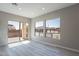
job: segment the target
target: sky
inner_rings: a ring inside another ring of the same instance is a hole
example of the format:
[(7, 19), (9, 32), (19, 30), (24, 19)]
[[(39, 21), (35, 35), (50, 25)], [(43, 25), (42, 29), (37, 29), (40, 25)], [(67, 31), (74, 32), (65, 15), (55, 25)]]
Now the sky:
[[(57, 28), (60, 27), (60, 18), (56, 18), (54, 19), (46, 20), (46, 27), (53, 27)], [(38, 23), (37, 21), (35, 27), (39, 27), (43, 26), (43, 21), (39, 21)]]
[(60, 27), (60, 18), (54, 18), (56, 19), (47, 20), (46, 23), (46, 27), (56, 27), (56, 28)]
[(19, 22), (15, 21), (8, 21), (8, 24), (14, 25), (17, 31), (19, 28)]

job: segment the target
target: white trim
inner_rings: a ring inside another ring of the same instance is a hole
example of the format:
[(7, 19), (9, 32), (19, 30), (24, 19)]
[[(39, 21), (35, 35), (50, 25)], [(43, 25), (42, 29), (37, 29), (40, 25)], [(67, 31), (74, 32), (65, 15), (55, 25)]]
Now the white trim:
[[(79, 53), (79, 50), (77, 49), (66, 47), (60, 45), (54, 44), (53, 44), (46, 42), (39, 41), (37, 42), (43, 43), (41, 44), (46, 44), (52, 46), (62, 48), (68, 50)], [(33, 41), (37, 41), (38, 40), (35, 40)]]

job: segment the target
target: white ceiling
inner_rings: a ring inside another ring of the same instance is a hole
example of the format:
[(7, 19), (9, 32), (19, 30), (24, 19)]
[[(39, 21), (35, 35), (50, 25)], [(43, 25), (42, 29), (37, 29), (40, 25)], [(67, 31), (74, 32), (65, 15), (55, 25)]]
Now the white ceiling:
[[(14, 14), (27, 17), (31, 18), (35, 18), (34, 17), (42, 15), (48, 13), (52, 11), (56, 11), (56, 10), (70, 6), (74, 4), (75, 3), (19, 3), (17, 4), (19, 5), (15, 6), (10, 3), (0, 3), (0, 11), (2, 11)], [(43, 9), (42, 10), (42, 8), (43, 8)], [(44, 10), (44, 8), (45, 8), (45, 9)]]

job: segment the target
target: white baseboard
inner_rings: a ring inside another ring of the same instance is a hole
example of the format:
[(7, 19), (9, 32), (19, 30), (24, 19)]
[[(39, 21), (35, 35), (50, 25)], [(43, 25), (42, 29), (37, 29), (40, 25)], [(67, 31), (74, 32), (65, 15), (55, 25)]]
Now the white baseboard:
[[(45, 44), (56, 47), (62, 48), (68, 50), (79, 53), (79, 50), (77, 49), (75, 49), (67, 47), (61, 46), (62, 45), (53, 44), (46, 42), (38, 41), (41, 42), (43, 44)], [(36, 41), (36, 40), (35, 39), (35, 41)]]

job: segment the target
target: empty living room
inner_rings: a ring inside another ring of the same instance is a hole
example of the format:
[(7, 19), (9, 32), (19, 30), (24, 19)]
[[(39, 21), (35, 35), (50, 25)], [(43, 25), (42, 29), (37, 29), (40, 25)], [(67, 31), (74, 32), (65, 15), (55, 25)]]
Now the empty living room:
[(79, 31), (76, 30), (79, 30), (79, 4), (77, 3), (0, 3), (0, 56), (79, 56)]

